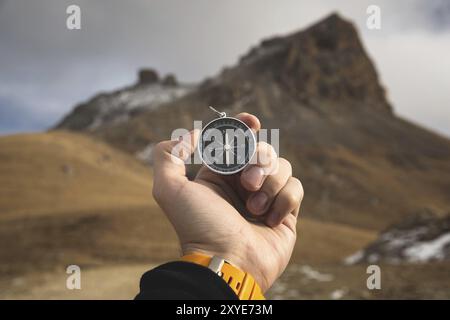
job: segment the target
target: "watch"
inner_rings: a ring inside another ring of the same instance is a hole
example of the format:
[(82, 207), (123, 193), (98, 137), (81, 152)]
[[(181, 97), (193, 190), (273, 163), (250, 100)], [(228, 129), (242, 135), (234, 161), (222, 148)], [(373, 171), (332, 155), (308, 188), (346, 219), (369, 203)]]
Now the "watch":
[(227, 116), (225, 112), (220, 112), (212, 107), (209, 107), (220, 116), (215, 119), (202, 128), (198, 144), (198, 148), (200, 157), (204, 165), (214, 172), (225, 175), (229, 175), (234, 174), (244, 169), (250, 161), (254, 155), (256, 150), (256, 137), (252, 130), (243, 122), (236, 118)]
[(181, 259), (182, 261), (194, 263), (207, 267), (223, 279), (231, 288), (241, 300), (266, 300), (259, 286), (251, 275), (241, 270), (222, 258), (215, 256), (211, 256), (197, 252), (185, 255)]

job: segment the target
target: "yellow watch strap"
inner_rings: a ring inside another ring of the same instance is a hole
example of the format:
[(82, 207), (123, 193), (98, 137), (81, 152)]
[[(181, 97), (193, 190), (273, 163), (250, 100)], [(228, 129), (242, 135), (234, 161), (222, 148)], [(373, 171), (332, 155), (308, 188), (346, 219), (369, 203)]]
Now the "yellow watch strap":
[(215, 256), (213, 257), (200, 253), (192, 253), (183, 256), (180, 260), (184, 261), (194, 263), (210, 268), (220, 276), (231, 288), (241, 300), (266, 300), (259, 286), (251, 275), (243, 271), (224, 260)]

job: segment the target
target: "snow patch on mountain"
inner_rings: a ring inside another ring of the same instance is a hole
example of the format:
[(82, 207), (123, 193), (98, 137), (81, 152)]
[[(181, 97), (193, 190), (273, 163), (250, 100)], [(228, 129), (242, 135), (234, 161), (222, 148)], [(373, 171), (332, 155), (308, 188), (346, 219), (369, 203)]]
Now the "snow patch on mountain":
[(433, 240), (424, 242), (420, 242), (404, 250), (404, 253), (408, 260), (414, 262), (424, 262), (429, 261), (434, 259), (441, 260), (445, 259), (445, 248), (450, 245), (450, 233), (447, 233)]
[(378, 239), (364, 249), (344, 259), (344, 264), (350, 265), (363, 262), (372, 263), (376, 263), (382, 261), (395, 264), (400, 263), (423, 263), (433, 261), (439, 261), (450, 260), (450, 216), (440, 218), (428, 213), (410, 217), (400, 224), (392, 226), (385, 231), (381, 233)]
[(98, 94), (88, 101), (79, 105), (58, 124), (55, 128), (60, 129), (81, 130), (94, 131), (102, 127), (113, 125), (127, 121), (134, 116), (143, 112), (156, 110), (161, 106), (177, 99), (196, 89), (197, 85), (179, 83), (174, 75), (170, 74), (161, 79), (156, 71), (151, 69), (144, 69), (139, 71), (137, 84), (115, 91), (106, 93)]
[(300, 267), (300, 271), (304, 276), (310, 280), (313, 280), (321, 282), (328, 282), (333, 280), (334, 279), (333, 275), (329, 274), (322, 273), (317, 270), (313, 269), (310, 265), (305, 265)]
[(180, 85), (175, 87), (165, 86), (158, 83), (147, 85), (141, 85), (110, 94), (100, 96), (91, 101), (92, 108), (96, 110), (97, 114), (91, 123), (88, 127), (89, 130), (93, 130), (105, 124), (115, 124), (127, 121), (132, 113), (135, 111), (154, 110), (163, 104), (167, 103), (183, 96), (192, 90), (194, 86)]

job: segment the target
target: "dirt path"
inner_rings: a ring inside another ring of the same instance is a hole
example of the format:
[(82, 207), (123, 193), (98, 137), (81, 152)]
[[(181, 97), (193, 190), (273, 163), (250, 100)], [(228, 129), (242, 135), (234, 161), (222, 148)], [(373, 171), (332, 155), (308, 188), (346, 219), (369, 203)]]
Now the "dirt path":
[(138, 292), (139, 284), (139, 280), (142, 274), (154, 266), (146, 264), (135, 264), (129, 265), (93, 268), (86, 270), (81, 270), (81, 290), (70, 290), (66, 288), (66, 280), (69, 275), (62, 271), (50, 273), (31, 274), (24, 277), (17, 277), (13, 279), (8, 283), (4, 283), (0, 286), (8, 290), (0, 289), (0, 299), (133, 299)]

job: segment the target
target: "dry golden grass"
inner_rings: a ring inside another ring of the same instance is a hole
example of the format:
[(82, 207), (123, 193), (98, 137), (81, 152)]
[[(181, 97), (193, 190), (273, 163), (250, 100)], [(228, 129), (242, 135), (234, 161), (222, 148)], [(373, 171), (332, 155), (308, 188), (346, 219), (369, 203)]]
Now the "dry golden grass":
[(3, 275), (22, 274), (31, 271), (47, 270), (69, 264), (97, 264), (106, 261), (140, 260), (151, 259), (154, 254), (156, 259), (165, 259), (177, 255), (176, 237), (169, 224), (151, 198), (152, 178), (151, 171), (132, 157), (84, 135), (65, 132), (51, 132), (47, 133), (18, 135), (0, 138), (0, 240), (0, 271)]
[(320, 221), (304, 218), (300, 218), (298, 226), (298, 235), (297, 244), (293, 254), (292, 261), (296, 263), (338, 263), (342, 262), (344, 258), (354, 253), (365, 246), (376, 238), (377, 233), (369, 230), (360, 229), (335, 223)]
[(49, 132), (51, 133), (28, 134), (0, 137), (0, 175), (1, 179), (0, 190), (0, 216), (4, 219), (8, 217), (16, 218), (41, 214), (99, 210), (110, 208), (126, 208), (130, 206), (151, 205), (151, 174), (149, 170), (129, 156), (102, 143), (82, 135), (65, 132)]

